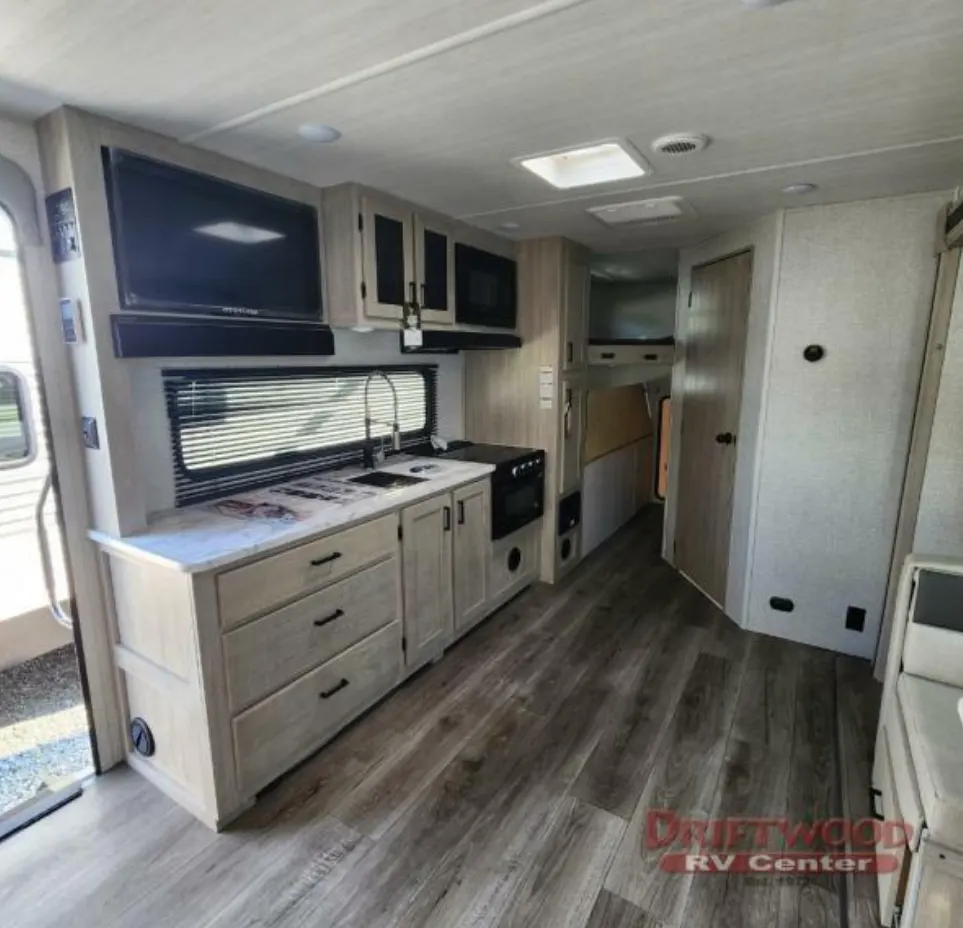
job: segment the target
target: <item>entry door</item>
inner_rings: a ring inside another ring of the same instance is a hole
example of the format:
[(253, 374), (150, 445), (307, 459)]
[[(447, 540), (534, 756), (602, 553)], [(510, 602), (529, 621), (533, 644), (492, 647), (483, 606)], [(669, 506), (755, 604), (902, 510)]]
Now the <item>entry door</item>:
[(677, 568), (722, 608), (725, 604), (733, 489), (752, 265), (752, 252), (746, 252), (693, 269), (685, 341), (685, 364), (676, 512), (675, 556)]
[(93, 763), (82, 683), (69, 604), (73, 598), (62, 542), (53, 458), (47, 441), (42, 386), (37, 368), (15, 227), (7, 211), (0, 205), (0, 558), (5, 582), (0, 583), (0, 836), (79, 793), (78, 779), (91, 772)]

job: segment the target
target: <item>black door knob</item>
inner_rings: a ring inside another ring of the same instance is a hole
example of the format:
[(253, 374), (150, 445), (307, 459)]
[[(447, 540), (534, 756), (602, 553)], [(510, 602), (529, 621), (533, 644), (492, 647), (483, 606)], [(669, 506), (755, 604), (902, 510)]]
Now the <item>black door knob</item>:
[(735, 441), (735, 436), (730, 432), (724, 432), (716, 435), (715, 440), (719, 445), (732, 445)]

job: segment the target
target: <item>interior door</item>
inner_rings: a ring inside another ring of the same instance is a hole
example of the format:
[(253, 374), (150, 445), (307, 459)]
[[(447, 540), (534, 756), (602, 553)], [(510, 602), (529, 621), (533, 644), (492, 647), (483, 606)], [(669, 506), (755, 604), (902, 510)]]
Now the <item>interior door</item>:
[(402, 513), (403, 544), (404, 624), (406, 643), (406, 663), (409, 668), (417, 666), (441, 654), (453, 631), (452, 556), (452, 526), (453, 516), (450, 495), (446, 494), (406, 508)]
[(365, 292), (365, 314), (372, 317), (398, 319), (403, 318), (405, 304), (416, 301), (412, 217), (408, 208), (389, 199), (367, 194), (362, 199), (363, 229), (363, 257)]
[(454, 262), (453, 238), (448, 224), (443, 220), (418, 214), (414, 221), (416, 278), (419, 284), (418, 295), (422, 318), (426, 322), (452, 324), (454, 315)]
[(693, 269), (684, 349), (685, 363), (676, 512), (675, 556), (677, 568), (722, 608), (725, 604), (731, 516), (745, 345), (752, 271), (752, 252), (745, 252)]

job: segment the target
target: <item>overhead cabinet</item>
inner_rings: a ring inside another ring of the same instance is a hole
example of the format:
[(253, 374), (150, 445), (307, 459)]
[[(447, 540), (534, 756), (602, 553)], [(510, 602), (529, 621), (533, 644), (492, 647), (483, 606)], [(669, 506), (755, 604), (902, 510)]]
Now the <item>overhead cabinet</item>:
[[(514, 263), (511, 244), (404, 201), (355, 184), (345, 184), (323, 191), (323, 232), (330, 325), (399, 328), (408, 310), (417, 307), (423, 324), (429, 327), (449, 327), (483, 317), (487, 306), (492, 326), (515, 328)], [(456, 259), (456, 255), (483, 256), (476, 260)], [(459, 301), (466, 307), (464, 320), (458, 311)], [(481, 241), (487, 250), (477, 247)]]

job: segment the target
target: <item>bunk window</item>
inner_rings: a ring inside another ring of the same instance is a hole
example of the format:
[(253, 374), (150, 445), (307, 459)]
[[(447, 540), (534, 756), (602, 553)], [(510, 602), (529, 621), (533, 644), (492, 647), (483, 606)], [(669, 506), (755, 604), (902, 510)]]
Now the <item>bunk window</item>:
[[(163, 380), (174, 461), (176, 505), (182, 506), (245, 489), (264, 486), (296, 475), (357, 461), (364, 441), (364, 386), (370, 371), (384, 370), (397, 392), (403, 447), (424, 441), (435, 430), (437, 414), (436, 366), (420, 365), (406, 367), (163, 370)], [(373, 438), (390, 437), (393, 406), (392, 392), (382, 378), (372, 379), (369, 391)]]

